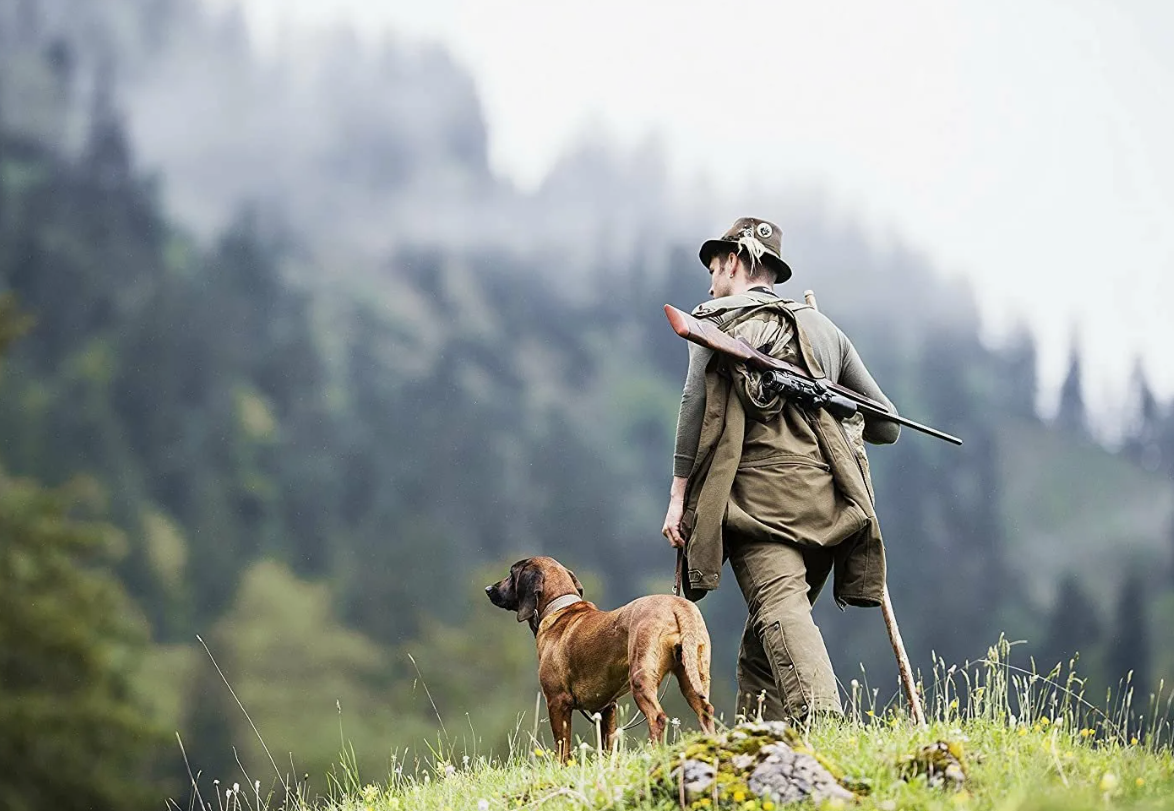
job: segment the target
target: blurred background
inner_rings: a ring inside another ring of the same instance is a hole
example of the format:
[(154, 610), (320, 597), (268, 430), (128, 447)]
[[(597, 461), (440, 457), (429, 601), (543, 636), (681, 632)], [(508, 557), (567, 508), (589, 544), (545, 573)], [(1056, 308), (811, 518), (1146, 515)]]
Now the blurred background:
[[(519, 557), (549, 553), (575, 569), (601, 608), (671, 588), (673, 557), (660, 534), (687, 346), (668, 329), (660, 305), (690, 308), (707, 296), (696, 247), (744, 214), (778, 221), (795, 278), (779, 292), (794, 299), (811, 287), (903, 413), (966, 438), (961, 450), (911, 432), (871, 455), (897, 613), (910, 654), (928, 679), (933, 655), (955, 664), (979, 658), (1005, 631), (1020, 665), (1046, 670), (1076, 654), (1094, 700), (1128, 674), (1143, 697), (1174, 675), (1174, 364), (1170, 364), (1174, 183), (1169, 7), (1161, 4), (854, 4), (821, 12), (791, 4), (536, 3), (135, 0), (0, 0), (0, 805), (9, 808), (152, 808), (187, 795), (188, 765), (206, 787), (276, 777), (217, 665), (265, 739), (279, 769), (325, 792), (341, 749), (352, 747), (364, 781), (436, 750), (500, 755), (533, 732), (537, 683), (532, 635), (481, 593)], [(839, 610), (826, 598), (816, 610), (841, 680), (865, 680), (882, 705), (900, 698), (880, 611)], [(730, 576), (701, 606), (714, 639), (715, 702), (729, 720), (744, 605)]]

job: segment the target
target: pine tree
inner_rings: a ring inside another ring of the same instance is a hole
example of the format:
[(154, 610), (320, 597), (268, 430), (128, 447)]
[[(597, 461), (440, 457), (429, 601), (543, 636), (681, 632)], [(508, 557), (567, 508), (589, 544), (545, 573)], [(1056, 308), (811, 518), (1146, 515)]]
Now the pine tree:
[(1169, 519), (1167, 534), (1169, 539), (1171, 556), (1170, 560), (1169, 579), (1171, 587), (1174, 588), (1174, 513)]
[(1161, 444), (1162, 416), (1160, 407), (1153, 393), (1143, 366), (1139, 360), (1135, 363), (1131, 384), (1133, 390), (1132, 395), (1131, 424), (1128, 429), (1123, 448), (1126, 453), (1150, 470), (1159, 470), (1163, 464)]
[(131, 180), (131, 150), (122, 119), (115, 104), (113, 69), (107, 64), (98, 69), (91, 113), (90, 127), (84, 149), (83, 164), (89, 175), (100, 188), (110, 190), (124, 187)]
[(1009, 408), (1018, 416), (1036, 418), (1036, 398), (1038, 393), (1037, 370), (1037, 352), (1033, 336), (1026, 327), (1021, 327), (1014, 335), (1009, 346), (1002, 356), (1004, 369), (999, 378), (1001, 388), (1005, 393), (1003, 398)]
[(1082, 362), (1078, 351), (1074, 344), (1071, 354), (1067, 373), (1061, 388), (1059, 406), (1056, 422), (1062, 429), (1084, 437), (1088, 434), (1088, 424), (1083, 395), (1082, 372)]
[(1117, 603), (1114, 634), (1107, 661), (1107, 675), (1112, 680), (1125, 678), (1127, 673), (1132, 672), (1132, 683), (1135, 700), (1148, 696), (1152, 654), (1147, 616), (1147, 591), (1146, 582), (1140, 570), (1134, 567), (1121, 583)]
[[(8, 808), (117, 809), (148, 807), (149, 776), (143, 772), (152, 745), (159, 743), (133, 693), (130, 677), (137, 652), (145, 642), (142, 625), (131, 602), (107, 567), (119, 537), (111, 525), (78, 518), (95, 499), (94, 485), (81, 481), (52, 491), (28, 480), (12, 478), (0, 470), (0, 797)], [(9, 342), (19, 330), (10, 298), (0, 300), (0, 345)]]
[(1087, 653), (1098, 644), (1102, 631), (1095, 605), (1075, 575), (1069, 572), (1061, 581), (1049, 620), (1047, 633), (1036, 660), (1038, 668), (1045, 673), (1058, 663), (1064, 664), (1078, 653)]

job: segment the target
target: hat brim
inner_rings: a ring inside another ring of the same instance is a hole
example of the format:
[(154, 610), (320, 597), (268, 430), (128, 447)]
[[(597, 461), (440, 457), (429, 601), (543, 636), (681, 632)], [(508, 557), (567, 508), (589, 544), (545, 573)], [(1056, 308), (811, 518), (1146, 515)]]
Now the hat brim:
[[(708, 269), (710, 261), (717, 252), (728, 250), (737, 253), (741, 246), (735, 241), (729, 240), (715, 239), (704, 242), (699, 252), (699, 257), (702, 264)], [(776, 276), (775, 283), (784, 283), (793, 275), (791, 269), (785, 261), (771, 253), (767, 252), (762, 255), (761, 260), (775, 271)]]

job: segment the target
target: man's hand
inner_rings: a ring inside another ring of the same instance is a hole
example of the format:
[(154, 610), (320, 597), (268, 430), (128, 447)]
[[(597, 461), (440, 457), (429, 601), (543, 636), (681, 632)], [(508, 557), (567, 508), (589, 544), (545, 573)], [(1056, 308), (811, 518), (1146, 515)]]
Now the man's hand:
[(680, 525), (683, 516), (685, 491), (687, 479), (683, 477), (674, 477), (670, 493), (670, 501), (662, 529), (662, 533), (673, 547), (683, 549), (685, 548), (685, 540), (681, 533)]

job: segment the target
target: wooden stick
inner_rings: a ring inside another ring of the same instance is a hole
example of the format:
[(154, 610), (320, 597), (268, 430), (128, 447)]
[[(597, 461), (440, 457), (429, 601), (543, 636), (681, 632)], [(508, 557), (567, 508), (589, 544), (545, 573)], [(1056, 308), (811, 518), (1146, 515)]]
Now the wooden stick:
[[(899, 674), (914, 722), (921, 728), (926, 728), (927, 724), (920, 698), (912, 674), (912, 670), (899, 628), (886, 582), (883, 587), (882, 602), (882, 614), (898, 666)], [(804, 295), (805, 302), (818, 312), (817, 302), (813, 290), (805, 290)]]

